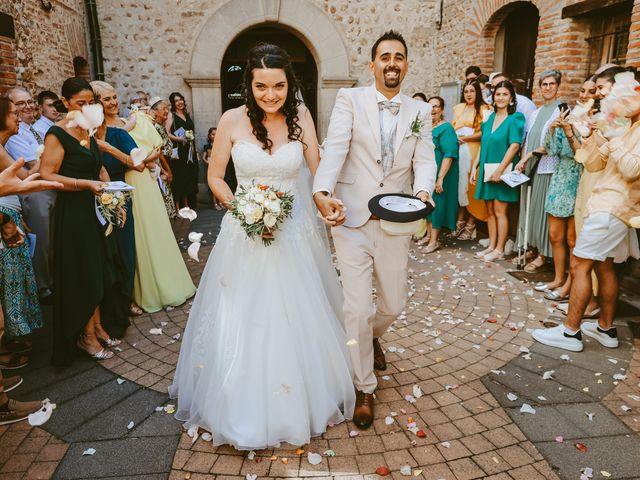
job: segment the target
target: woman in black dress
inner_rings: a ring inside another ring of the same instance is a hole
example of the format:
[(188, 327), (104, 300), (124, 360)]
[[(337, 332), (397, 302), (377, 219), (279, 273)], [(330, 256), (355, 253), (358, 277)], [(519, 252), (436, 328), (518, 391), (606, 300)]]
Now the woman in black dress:
[[(113, 352), (107, 348), (119, 343), (109, 335), (119, 330), (121, 335), (128, 324), (128, 307), (131, 299), (125, 293), (126, 274), (118, 253), (115, 235), (105, 235), (106, 229), (98, 220), (95, 209), (95, 196), (102, 192), (109, 177), (102, 163), (102, 157), (95, 138), (89, 136), (88, 132), (75, 124), (72, 119), (66, 118), (50, 128), (45, 139), (45, 149), (41, 159), (41, 178), (62, 183), (64, 187), (59, 191), (52, 221), (53, 229), (53, 270), (55, 292), (53, 310), (54, 336), (53, 365), (69, 365), (76, 352), (76, 346), (98, 361), (113, 357)], [(66, 80), (62, 87), (62, 102), (68, 111), (81, 110), (84, 105), (95, 103), (94, 94), (88, 82), (75, 76)]]
[(173, 180), (172, 187), (176, 208), (180, 209), (186, 207), (195, 208), (198, 189), (198, 168), (199, 156), (194, 139), (185, 138), (184, 133), (189, 131), (193, 134), (194, 124), (186, 109), (186, 103), (183, 95), (177, 92), (172, 92), (169, 97), (171, 108), (171, 114), (165, 122), (165, 126), (174, 145), (174, 149), (177, 148), (177, 158), (173, 157), (170, 164), (173, 174)]

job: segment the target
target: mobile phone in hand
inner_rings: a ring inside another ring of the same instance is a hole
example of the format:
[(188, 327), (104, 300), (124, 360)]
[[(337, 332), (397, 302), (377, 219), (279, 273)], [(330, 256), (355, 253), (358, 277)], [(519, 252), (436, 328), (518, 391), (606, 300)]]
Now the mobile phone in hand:
[(569, 110), (569, 107), (567, 103), (565, 102), (561, 103), (558, 106), (559, 109), (561, 114), (562, 114), (567, 110)]

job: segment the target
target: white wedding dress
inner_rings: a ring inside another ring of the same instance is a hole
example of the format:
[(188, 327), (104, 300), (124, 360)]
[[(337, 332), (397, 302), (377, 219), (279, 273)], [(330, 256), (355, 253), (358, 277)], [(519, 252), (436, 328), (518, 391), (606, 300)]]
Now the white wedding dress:
[(177, 419), (185, 422), (185, 428), (199, 426), (212, 433), (214, 445), (229, 444), (241, 450), (277, 447), (282, 441), (301, 446), (326, 430), (328, 424), (336, 424), (352, 417), (355, 401), (349, 357), (342, 322), (342, 294), (326, 242), (312, 209), (310, 188), (305, 181), (309, 176), (304, 161), (302, 144), (297, 141), (286, 144), (270, 155), (254, 143), (243, 141), (234, 144), (232, 154), (239, 184), (263, 183), (294, 194), (293, 216), (286, 219), (271, 245), (264, 247), (260, 239), (249, 240), (238, 222), (229, 213), (224, 216), (220, 233), (204, 270), (187, 324), (173, 383), (168, 389), (172, 398), (178, 397)]

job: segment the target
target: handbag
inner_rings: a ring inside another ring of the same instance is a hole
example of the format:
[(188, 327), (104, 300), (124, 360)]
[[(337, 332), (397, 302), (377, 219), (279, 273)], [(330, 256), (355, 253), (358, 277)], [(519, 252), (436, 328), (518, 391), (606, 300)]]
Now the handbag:
[[(484, 164), (484, 173), (483, 182), (488, 182), (488, 180), (498, 168), (500, 164), (498, 163), (490, 163), (488, 164)], [(512, 172), (513, 166), (511, 162), (510, 164), (508, 164), (503, 173), (504, 174)]]

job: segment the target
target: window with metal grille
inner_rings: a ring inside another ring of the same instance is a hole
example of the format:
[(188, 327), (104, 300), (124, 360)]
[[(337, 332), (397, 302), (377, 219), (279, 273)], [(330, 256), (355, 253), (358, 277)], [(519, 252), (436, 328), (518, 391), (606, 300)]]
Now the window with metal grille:
[(588, 64), (588, 69), (589, 75), (593, 74), (598, 67), (607, 63), (612, 63), (622, 65), (626, 62), (626, 57), (628, 45), (630, 24), (616, 26), (613, 31), (591, 36), (585, 40), (589, 43)]

